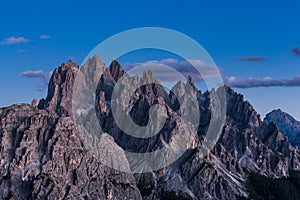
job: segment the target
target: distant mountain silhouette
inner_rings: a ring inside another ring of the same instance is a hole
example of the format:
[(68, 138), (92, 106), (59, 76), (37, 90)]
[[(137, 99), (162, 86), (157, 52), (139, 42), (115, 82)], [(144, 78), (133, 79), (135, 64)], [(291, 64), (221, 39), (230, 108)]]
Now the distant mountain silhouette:
[(284, 112), (279, 109), (275, 110), (274, 110), (265, 116), (264, 122), (268, 124), (272, 122), (274, 123), (283, 134), (287, 136), (290, 142), (293, 146), (298, 146), (299, 150), (300, 148), (300, 122), (295, 119), (290, 115)]

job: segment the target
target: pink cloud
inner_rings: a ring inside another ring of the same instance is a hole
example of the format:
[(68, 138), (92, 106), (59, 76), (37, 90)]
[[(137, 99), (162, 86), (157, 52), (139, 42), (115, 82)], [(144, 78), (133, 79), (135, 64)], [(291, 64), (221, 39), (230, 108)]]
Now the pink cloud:
[(14, 44), (25, 43), (29, 42), (29, 40), (23, 37), (17, 37), (14, 36), (7, 38), (2, 41), (1, 44), (4, 45), (9, 45)]

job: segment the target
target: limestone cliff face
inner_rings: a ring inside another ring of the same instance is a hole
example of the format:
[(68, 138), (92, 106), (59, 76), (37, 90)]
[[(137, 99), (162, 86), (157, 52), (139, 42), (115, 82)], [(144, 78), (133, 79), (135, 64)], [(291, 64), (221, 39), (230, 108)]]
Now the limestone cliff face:
[[(103, 62), (96, 56), (86, 63), (81, 69), (71, 61), (55, 69), (51, 78), (46, 99), (40, 101), (36, 108), (36, 102), (32, 105), (22, 104), (0, 109), (0, 140), (1, 144), (0, 153), (0, 199), (152, 199), (235, 199), (239, 196), (247, 197), (247, 192), (243, 185), (246, 179), (246, 174), (250, 171), (274, 178), (289, 176), (289, 169), (300, 170), (299, 155), (295, 149), (273, 123), (266, 124), (261, 121), (260, 117), (249, 102), (245, 101), (243, 96), (226, 87), (213, 91), (202, 93), (196, 89), (193, 81), (190, 77), (187, 83), (178, 82), (169, 94), (165, 90), (150, 72), (145, 72), (142, 77), (129, 77), (117, 61), (113, 61), (108, 69)], [(200, 109), (199, 127), (189, 126), (187, 132), (196, 131), (196, 136), (184, 154), (175, 162), (159, 170), (153, 172), (136, 174), (119, 172), (108, 167), (96, 160), (87, 150), (76, 131), (76, 127), (72, 119), (72, 95), (75, 79), (80, 70), (84, 75), (89, 77), (86, 83), (95, 94), (95, 109), (100, 125), (106, 133), (110, 146), (119, 146), (127, 151), (143, 153), (159, 149), (172, 142), (175, 136), (180, 133), (183, 123), (181, 117), (191, 120), (186, 109), (191, 103), (192, 96), (196, 96), (196, 105), (192, 106)], [(158, 134), (148, 138), (136, 138), (129, 135), (118, 126), (112, 113), (111, 102), (113, 89), (119, 85), (123, 76), (128, 76), (125, 82), (123, 90), (118, 91), (120, 97), (128, 97), (128, 102), (121, 98), (119, 100), (129, 112), (130, 116), (135, 123), (141, 126), (152, 125), (159, 126), (160, 121), (153, 121), (151, 117), (159, 117), (161, 113), (155, 113), (150, 117), (150, 108), (155, 105), (159, 105), (165, 112), (165, 122)], [(214, 102), (213, 97), (222, 89), (226, 92), (227, 106), (226, 119), (220, 136), (215, 146), (205, 157), (201, 157), (201, 148), (211, 120)], [(130, 92), (129, 86), (139, 86), (137, 90)]]

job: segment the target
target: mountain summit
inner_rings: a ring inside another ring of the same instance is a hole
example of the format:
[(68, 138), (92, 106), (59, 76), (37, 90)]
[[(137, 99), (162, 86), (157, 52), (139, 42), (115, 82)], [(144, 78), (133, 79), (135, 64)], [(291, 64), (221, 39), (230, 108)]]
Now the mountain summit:
[[(108, 69), (97, 55), (87, 61), (82, 68), (70, 61), (55, 69), (51, 78), (46, 99), (41, 99), (38, 106), (20, 104), (0, 109), (0, 199), (143, 199), (147, 200), (174, 199), (228, 199), (253, 198), (246, 185), (249, 173), (254, 173), (258, 175), (276, 180), (290, 176), (290, 171), (300, 171), (300, 157), (297, 150), (289, 142), (287, 138), (274, 123), (269, 123), (271, 118), (283, 121), (282, 126), (287, 126), (297, 127), (297, 123), (292, 118), (277, 111), (269, 115), (264, 124), (251, 104), (244, 100), (243, 95), (237, 93), (227, 86), (223, 88), (226, 92), (227, 106), (225, 123), (214, 147), (206, 156), (202, 157), (201, 148), (205, 142), (204, 137), (208, 131), (214, 104), (213, 97), (218, 94), (219, 89), (202, 93), (196, 89), (191, 78), (186, 83), (178, 82), (173, 88), (177, 93), (168, 92), (155, 80), (151, 72), (145, 72), (142, 77), (135, 77), (127, 80), (132, 87), (142, 83), (132, 94), (128, 94), (129, 88), (119, 91), (121, 95), (129, 96), (129, 104), (125, 106), (134, 122), (142, 127), (150, 123), (159, 123), (159, 121), (151, 121), (150, 112), (150, 107), (157, 104), (166, 111), (164, 126), (158, 134), (148, 138), (135, 138), (129, 135), (118, 126), (112, 113), (111, 103), (111, 94), (119, 79), (126, 74), (121, 66), (117, 61), (113, 61)], [(106, 142), (104, 146), (99, 146), (99, 151), (105, 151), (106, 146), (118, 149), (118, 155), (112, 155), (126, 160), (124, 150), (137, 153), (142, 153), (154, 151), (169, 145), (175, 145), (174, 140), (184, 125), (180, 118), (185, 115), (189, 121), (189, 114), (184, 111), (188, 105), (190, 96), (194, 93), (197, 98), (195, 108), (199, 108), (201, 114), (198, 123), (199, 127), (186, 126), (188, 131), (196, 131), (196, 136), (182, 156), (174, 162), (163, 168), (152, 172), (142, 173), (125, 173), (109, 168), (94, 157), (79, 137), (72, 117), (72, 93), (75, 81), (79, 72), (89, 76), (89, 82), (86, 81), (87, 89), (94, 92), (94, 108), (100, 125), (105, 132), (103, 136)], [(148, 80), (153, 80), (152, 84), (142, 84)]]
[(279, 109), (275, 110), (274, 110), (266, 115), (264, 122), (268, 124), (273, 123), (275, 124), (282, 133), (288, 137), (288, 139), (293, 146), (298, 146), (299, 150), (300, 148), (300, 122), (295, 119), (290, 115), (289, 114), (284, 112)]

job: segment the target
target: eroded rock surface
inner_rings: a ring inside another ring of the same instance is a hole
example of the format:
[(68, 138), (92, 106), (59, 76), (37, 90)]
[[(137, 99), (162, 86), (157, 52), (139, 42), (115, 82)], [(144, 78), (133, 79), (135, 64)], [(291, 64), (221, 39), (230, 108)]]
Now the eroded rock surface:
[(107, 167), (100, 163), (90, 154), (86, 150), (76, 133), (74, 124), (70, 117), (59, 117), (54, 114), (50, 114), (43, 110), (39, 110), (32, 106), (24, 104), (1, 109), (0, 135), (1, 145), (0, 185), (1, 189), (0, 194), (0, 199), (141, 199), (140, 193), (136, 186), (135, 180), (132, 174), (128, 174), (117, 171)]

